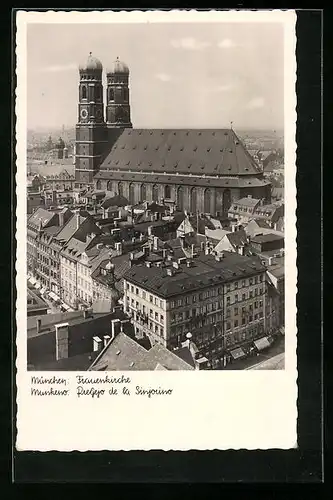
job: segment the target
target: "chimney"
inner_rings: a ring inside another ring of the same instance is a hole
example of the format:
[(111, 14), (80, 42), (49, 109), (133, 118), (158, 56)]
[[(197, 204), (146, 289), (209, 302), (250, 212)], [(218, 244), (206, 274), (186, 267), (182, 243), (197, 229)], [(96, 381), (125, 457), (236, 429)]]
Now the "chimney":
[(154, 236), (153, 239), (153, 246), (154, 250), (158, 250), (158, 237)]
[(69, 350), (69, 324), (67, 323), (62, 323), (64, 324), (59, 324), (55, 326), (56, 332), (56, 360), (59, 361), (57, 360), (68, 358)]
[(83, 312), (83, 318), (85, 319), (89, 318), (89, 316), (90, 310), (88, 309), (84, 309)]
[(37, 333), (40, 333), (41, 331), (41, 326), (42, 320), (39, 318), (37, 318), (36, 323)]
[(191, 246), (191, 256), (193, 259), (195, 251), (195, 246), (193, 243)]
[(181, 235), (180, 238), (181, 247), (183, 248), (184, 246), (185, 239), (185, 235)]
[(61, 212), (57, 215), (59, 216), (59, 225), (61, 228), (64, 224), (64, 214), (65, 213)]
[(239, 254), (243, 256), (244, 254), (244, 245), (240, 245), (238, 249), (239, 250)]
[(145, 256), (149, 255), (149, 248), (148, 246), (144, 246), (143, 248), (142, 246), (142, 249), (144, 253)]
[(173, 269), (171, 268), (167, 268), (167, 275), (169, 276), (173, 276)]
[(111, 339), (113, 340), (115, 337), (120, 331), (120, 322), (119, 318), (116, 318), (111, 320)]
[(80, 214), (78, 213), (76, 213), (76, 229), (78, 230), (80, 226)]
[(104, 335), (103, 340), (104, 347), (106, 347), (110, 341), (111, 340), (111, 336), (109, 335)]
[(268, 257), (268, 266), (271, 266), (273, 263), (273, 257)]
[(204, 251), (205, 249), (205, 242), (202, 241), (200, 245), (201, 251)]
[(184, 343), (184, 347), (187, 347), (189, 350), (190, 348), (192, 336), (191, 332), (188, 332), (186, 335), (186, 341)]
[(167, 256), (167, 251), (164, 247), (164, 249), (162, 249), (162, 256), (164, 260)]
[(140, 242), (144, 240), (144, 234), (142, 233), (141, 232), (139, 238)]
[(52, 203), (55, 204), (57, 203), (57, 192), (58, 191), (54, 190), (52, 192)]
[(251, 199), (252, 197), (253, 196), (249, 194), (247, 197)]
[(148, 229), (148, 236), (152, 236), (152, 228), (153, 230), (152, 226), (149, 226)]
[(98, 336), (94, 336), (93, 339), (93, 351), (96, 352), (100, 352), (102, 350), (103, 346), (103, 340)]
[(115, 245), (115, 249), (117, 253), (117, 255), (122, 255), (123, 247), (122, 248), (122, 243), (120, 242), (116, 242)]
[(130, 260), (134, 260), (134, 256), (135, 256), (134, 252), (130, 252)]

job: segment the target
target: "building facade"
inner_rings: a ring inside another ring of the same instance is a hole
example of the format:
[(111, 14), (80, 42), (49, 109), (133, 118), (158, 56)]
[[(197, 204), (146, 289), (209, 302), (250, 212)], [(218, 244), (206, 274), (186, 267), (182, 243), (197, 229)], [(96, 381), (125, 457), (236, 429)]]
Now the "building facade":
[(183, 259), (185, 262), (174, 261), (170, 267), (156, 266), (133, 266), (124, 277), (124, 311), (131, 315), (137, 336), (141, 338), (147, 335), (153, 343), (159, 342), (170, 349), (178, 348), (186, 339), (186, 335), (189, 331), (201, 354), (207, 357), (213, 366), (220, 362), (235, 347), (247, 344), (257, 338), (264, 336), (267, 330), (266, 319), (266, 269), (257, 258), (242, 256), (225, 252), (224, 256), (202, 255), (193, 260)]

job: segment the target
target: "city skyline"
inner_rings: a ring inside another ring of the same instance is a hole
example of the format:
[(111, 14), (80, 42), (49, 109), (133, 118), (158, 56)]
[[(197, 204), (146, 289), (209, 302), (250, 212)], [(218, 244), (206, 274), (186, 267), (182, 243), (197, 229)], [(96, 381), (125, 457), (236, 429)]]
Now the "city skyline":
[[(230, 23), (215, 23), (210, 25), (192, 24), (61, 25), (30, 25), (27, 34), (28, 49), (27, 74), (27, 128), (32, 129), (54, 129), (74, 126), (77, 120), (78, 86), (79, 79), (78, 66), (91, 52), (103, 62), (105, 79), (105, 71), (118, 56), (127, 63), (130, 69), (130, 97), (133, 126), (139, 128), (219, 128), (230, 127), (231, 121), (235, 129), (261, 130), (268, 129), (283, 130), (283, 26), (278, 24)], [(40, 40), (48, 40), (45, 44)]]

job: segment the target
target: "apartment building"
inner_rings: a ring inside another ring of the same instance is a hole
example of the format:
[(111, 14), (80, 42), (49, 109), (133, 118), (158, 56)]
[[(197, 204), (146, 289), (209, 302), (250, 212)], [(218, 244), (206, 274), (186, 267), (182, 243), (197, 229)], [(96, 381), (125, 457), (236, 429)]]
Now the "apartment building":
[(153, 265), (147, 261), (145, 265), (133, 266), (124, 276), (124, 309), (132, 318), (136, 334), (140, 338), (147, 335), (153, 344), (158, 342), (170, 349), (178, 348), (186, 339), (186, 335), (189, 331), (201, 354), (213, 362), (220, 359), (229, 351), (237, 346), (243, 345), (265, 335), (266, 329), (265, 309), (266, 305), (266, 268), (256, 256), (244, 256), (231, 252), (225, 252), (221, 255), (205, 255), (202, 251), (194, 259), (182, 258), (173, 261), (167, 260)]

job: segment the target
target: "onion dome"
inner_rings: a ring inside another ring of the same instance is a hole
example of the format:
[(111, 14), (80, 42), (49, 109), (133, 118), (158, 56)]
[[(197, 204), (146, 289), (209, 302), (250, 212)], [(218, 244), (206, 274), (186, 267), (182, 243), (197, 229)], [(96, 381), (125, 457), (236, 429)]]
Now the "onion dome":
[(118, 57), (117, 57), (116, 61), (113, 62), (111, 67), (107, 69), (107, 74), (111, 74), (128, 75), (129, 73), (129, 69), (127, 65), (124, 62), (120, 61)]
[(62, 138), (60, 137), (56, 145), (56, 148), (59, 149), (63, 149), (65, 148), (65, 144)]
[(79, 65), (79, 71), (82, 72), (102, 72), (103, 68), (101, 61), (97, 58), (93, 56), (91, 52), (90, 52), (86, 62), (82, 64)]

